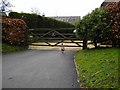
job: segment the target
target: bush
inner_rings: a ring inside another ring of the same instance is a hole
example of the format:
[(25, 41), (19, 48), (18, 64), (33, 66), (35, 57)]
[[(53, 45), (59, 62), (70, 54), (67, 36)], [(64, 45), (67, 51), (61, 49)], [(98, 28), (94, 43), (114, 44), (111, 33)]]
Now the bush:
[(110, 21), (111, 25), (110, 23), (111, 28), (109, 30), (108, 34), (110, 35), (107, 37), (113, 41), (112, 45), (113, 43), (113, 46), (115, 46), (119, 45), (117, 40), (120, 39), (120, 30), (119, 32), (120, 28), (120, 1), (118, 2), (112, 2), (108, 3), (105, 7), (106, 7), (109, 13), (110, 19)]
[(4, 43), (4, 41), (10, 44), (21, 44), (25, 42), (25, 36), (26, 24), (23, 20), (19, 19), (12, 19), (7, 17), (3, 17), (2, 20), (2, 26), (3, 24), (2, 29), (2, 38)]

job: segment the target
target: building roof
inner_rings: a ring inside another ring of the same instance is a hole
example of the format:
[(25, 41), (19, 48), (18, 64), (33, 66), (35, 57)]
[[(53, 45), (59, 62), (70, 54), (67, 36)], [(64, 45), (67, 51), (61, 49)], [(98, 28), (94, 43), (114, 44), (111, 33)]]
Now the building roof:
[(102, 6), (106, 6), (106, 4), (113, 2), (119, 2), (120, 0), (104, 0), (104, 2), (100, 5)]
[(51, 17), (48, 18), (51, 18), (61, 21), (67, 22), (73, 24), (78, 21), (80, 20), (80, 16), (55, 16)]
[(119, 2), (120, 0), (106, 0), (103, 2)]

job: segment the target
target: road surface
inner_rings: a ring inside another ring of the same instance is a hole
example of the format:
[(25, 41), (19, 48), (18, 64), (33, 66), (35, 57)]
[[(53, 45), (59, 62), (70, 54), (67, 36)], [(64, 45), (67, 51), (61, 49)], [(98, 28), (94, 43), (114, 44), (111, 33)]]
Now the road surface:
[(24, 51), (10, 54), (4, 54), (2, 58), (2, 71), (3, 69), (2, 76), (3, 74), (2, 79), (3, 80), (2, 85), (3, 88), (79, 88), (79, 84), (77, 81), (77, 76), (74, 63), (73, 58), (75, 52), (73, 51), (66, 51), (63, 53), (59, 50), (26, 50), (28, 51)]

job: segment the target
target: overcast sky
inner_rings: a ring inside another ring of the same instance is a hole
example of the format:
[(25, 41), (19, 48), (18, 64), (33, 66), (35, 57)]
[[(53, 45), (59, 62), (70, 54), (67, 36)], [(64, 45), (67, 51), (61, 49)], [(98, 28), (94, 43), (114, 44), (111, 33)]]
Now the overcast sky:
[(41, 16), (44, 12), (45, 16), (83, 16), (87, 14), (93, 10), (98, 7), (100, 7), (101, 3), (105, 0), (9, 0), (14, 7), (11, 9), (14, 11), (21, 12), (25, 12), (29, 13), (31, 12), (31, 8), (35, 8), (38, 9), (41, 14)]

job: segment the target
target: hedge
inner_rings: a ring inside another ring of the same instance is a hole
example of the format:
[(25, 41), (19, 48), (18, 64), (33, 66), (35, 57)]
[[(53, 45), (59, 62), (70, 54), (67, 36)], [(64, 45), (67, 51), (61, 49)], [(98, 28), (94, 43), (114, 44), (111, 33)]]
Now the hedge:
[(50, 18), (42, 16), (36, 14), (24, 13), (10, 12), (9, 15), (11, 18), (16, 18), (23, 19), (26, 23), (29, 29), (30, 28), (65, 28), (70, 27), (68, 28), (73, 27), (75, 26), (71, 24), (66, 22), (60, 21)]
[(19, 44), (19, 45), (24, 43), (25, 41), (25, 37), (26, 23), (21, 19), (12, 19), (8, 17), (2, 17), (2, 36), (3, 42), (6, 42), (10, 44)]
[(113, 47), (115, 47), (119, 45), (120, 48), (120, 1), (118, 2), (112, 2), (108, 3), (105, 7), (108, 9), (110, 20), (110, 27), (111, 27), (108, 33), (109, 36), (107, 37), (112, 40)]

